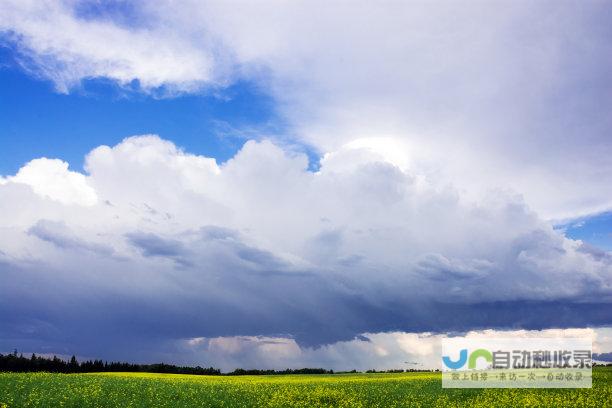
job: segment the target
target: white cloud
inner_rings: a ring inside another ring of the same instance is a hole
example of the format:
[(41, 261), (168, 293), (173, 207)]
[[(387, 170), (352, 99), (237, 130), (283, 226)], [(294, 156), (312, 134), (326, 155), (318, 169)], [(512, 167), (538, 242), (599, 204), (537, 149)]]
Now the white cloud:
[(204, 86), (222, 82), (224, 78), (218, 77), (220, 61), (214, 59), (214, 48), (203, 33), (193, 45), (185, 38), (186, 34), (161, 23), (136, 28), (119, 26), (112, 21), (86, 19), (77, 15), (76, 1), (8, 1), (0, 3), (0, 30), (10, 31), (23, 54), (25, 66), (36, 74), (53, 80), (59, 92), (66, 92), (78, 85), (82, 79), (95, 78), (110, 78), (124, 86), (137, 79), (145, 92), (165, 85), (168, 93), (200, 90)]
[(69, 170), (66, 162), (56, 159), (39, 158), (31, 161), (21, 168), (15, 176), (9, 177), (4, 180), (5, 183), (9, 182), (23, 184), (30, 186), (35, 193), (39, 195), (59, 202), (65, 204), (73, 204), (89, 206), (94, 205), (97, 201), (97, 196), (95, 191), (88, 183), (86, 178), (83, 174)]
[[(300, 347), (293, 339), (273, 337), (231, 337), (207, 339), (203, 338), (180, 341), (177, 351), (177, 358), (215, 366), (225, 371), (230, 371), (239, 368), (253, 368), (282, 370), (287, 368), (324, 367), (338, 371), (356, 369), (362, 371), (373, 369), (381, 370), (400, 369), (440, 369), (442, 349), (441, 344), (445, 334), (394, 332), (387, 333), (366, 333), (361, 338), (332, 344), (317, 348)], [(612, 349), (612, 343), (609, 337), (610, 329), (551, 329), (547, 330), (484, 330), (466, 332), (465, 336), (472, 338), (507, 338), (552, 337), (556, 338), (589, 337), (594, 339), (593, 351), (597, 353)]]

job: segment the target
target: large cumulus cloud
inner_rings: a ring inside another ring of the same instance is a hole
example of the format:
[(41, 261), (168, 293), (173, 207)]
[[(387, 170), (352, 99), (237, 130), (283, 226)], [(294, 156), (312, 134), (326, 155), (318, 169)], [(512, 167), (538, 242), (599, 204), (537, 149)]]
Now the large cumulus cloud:
[[(360, 334), (402, 330), (443, 332), (490, 327), (513, 328), (579, 327), (611, 324), (609, 311), (612, 300), (612, 262), (598, 251), (565, 237), (526, 206), (520, 197), (494, 190), (474, 202), (450, 185), (419, 173), (407, 161), (400, 167), (396, 157), (355, 142), (324, 156), (318, 171), (309, 171), (307, 157), (266, 141), (248, 141), (234, 157), (221, 165), (211, 158), (189, 154), (157, 136), (137, 136), (112, 147), (101, 146), (88, 153), (85, 174), (73, 172), (62, 162), (39, 159), (26, 164), (17, 175), (3, 178), (0, 184), (0, 315), (2, 348), (45, 349), (116, 358), (147, 357), (181, 340), (232, 336), (267, 336), (293, 338), (298, 344), (310, 346), (352, 339)], [(36, 176), (41, 163), (54, 169)]]

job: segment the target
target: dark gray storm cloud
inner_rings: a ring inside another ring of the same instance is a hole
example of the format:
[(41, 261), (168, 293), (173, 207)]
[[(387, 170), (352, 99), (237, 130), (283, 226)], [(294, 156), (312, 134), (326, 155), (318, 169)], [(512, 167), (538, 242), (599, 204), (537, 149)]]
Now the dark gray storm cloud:
[(64, 249), (82, 250), (89, 251), (102, 255), (112, 256), (113, 252), (112, 247), (89, 242), (79, 238), (68, 228), (64, 222), (49, 221), (42, 219), (28, 229), (28, 233), (40, 239), (51, 243), (59, 248)]
[[(522, 293), (507, 301), (484, 301), (496, 288), (496, 282), (461, 266), (461, 271), (436, 257), (430, 257), (416, 266), (426, 285), (439, 280), (454, 282), (472, 295), (469, 299), (453, 300), (452, 294), (441, 292), (437, 295), (424, 294), (420, 283), (395, 282), (402, 287), (399, 294), (384, 290), (376, 276), (365, 286), (357, 285), (348, 277), (306, 268), (289, 267), (263, 251), (255, 251), (238, 240), (239, 233), (210, 234), (210, 226), (199, 231), (182, 233), (173, 239), (137, 232), (126, 234), (128, 242), (145, 258), (151, 258), (149, 263), (132, 260), (110, 260), (98, 253), (95, 258), (79, 254), (75, 262), (60, 269), (35, 263), (17, 263), (3, 258), (0, 269), (3, 279), (0, 294), (1, 349), (17, 348), (39, 352), (75, 353), (112, 359), (134, 359), (152, 361), (173, 350), (177, 341), (191, 338), (229, 336), (277, 336), (294, 338), (300, 346), (311, 347), (354, 339), (365, 333), (402, 331), (415, 332), (457, 332), (488, 328), (535, 329), (611, 325), (610, 304), (596, 292), (602, 289), (595, 286), (577, 296), (521, 300)], [(160, 267), (158, 258), (167, 258), (173, 262)], [(245, 257), (245, 250), (258, 255)]]

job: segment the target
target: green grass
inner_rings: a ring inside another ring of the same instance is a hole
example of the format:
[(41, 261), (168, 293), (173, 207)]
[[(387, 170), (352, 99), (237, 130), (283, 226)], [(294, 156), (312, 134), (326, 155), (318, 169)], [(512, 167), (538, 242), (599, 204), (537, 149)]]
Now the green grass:
[(232, 377), (129, 373), (71, 374), (27, 373), (0, 373), (0, 407), (228, 407), (443, 407), (452, 406), (489, 407), (497, 406), (510, 407), (528, 406), (533, 407), (598, 407), (612, 406), (612, 368), (595, 368), (594, 372), (593, 389), (442, 389), (440, 375), (435, 373), (317, 375), (257, 376)]

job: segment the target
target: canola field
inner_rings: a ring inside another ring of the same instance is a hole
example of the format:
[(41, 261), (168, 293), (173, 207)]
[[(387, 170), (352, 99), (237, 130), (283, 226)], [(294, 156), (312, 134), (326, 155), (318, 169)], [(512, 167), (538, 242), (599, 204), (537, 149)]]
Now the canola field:
[(541, 407), (612, 407), (612, 367), (594, 369), (593, 389), (442, 389), (440, 373), (360, 374), (326, 375), (247, 376), (201, 376), (135, 373), (61, 374), (37, 373), (0, 373), (0, 407), (122, 407), (326, 407)]

